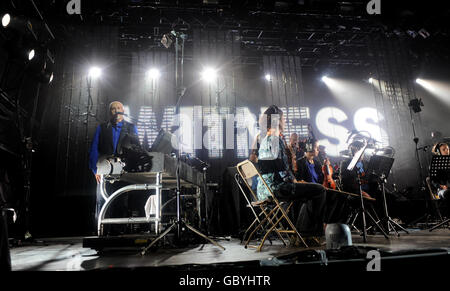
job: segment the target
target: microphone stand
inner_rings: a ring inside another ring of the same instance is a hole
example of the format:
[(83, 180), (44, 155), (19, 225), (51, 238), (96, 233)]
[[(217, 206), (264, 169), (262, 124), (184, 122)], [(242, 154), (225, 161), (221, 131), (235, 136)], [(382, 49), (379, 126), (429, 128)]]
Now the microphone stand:
[[(180, 175), (181, 161), (180, 157), (182, 152), (182, 144), (180, 141), (179, 144), (178, 154), (176, 156), (176, 197), (177, 217), (175, 222), (166, 230), (146, 247), (142, 250), (141, 255), (145, 255), (148, 250), (157, 243), (160, 239), (164, 237), (176, 226), (176, 242), (180, 243), (182, 241), (181, 232), (183, 226), (190, 230), (194, 233), (201, 237), (202, 237), (221, 249), (226, 250), (223, 246), (213, 240), (185, 222), (181, 217), (181, 186)], [(172, 31), (172, 33), (175, 37), (175, 53), (176, 57), (175, 68), (175, 75), (177, 98), (176, 108), (175, 112), (179, 119), (180, 111), (180, 101), (184, 95), (183, 80), (183, 70), (184, 48), (184, 43), (186, 35), (178, 33)], [(179, 37), (182, 41), (181, 46), (182, 55), (181, 60), (181, 84), (179, 87), (178, 76), (178, 57)], [(180, 124), (180, 120), (178, 120), (178, 124)]]
[(384, 174), (379, 178), (381, 183), (383, 198), (384, 215), (385, 215), (383, 219), (381, 219), (381, 221), (386, 220), (387, 232), (389, 233), (392, 228), (398, 237), (400, 236), (400, 235), (396, 228), (396, 227), (403, 231), (407, 234), (409, 234), (409, 232), (404, 228), (396, 222), (389, 216), (386, 198), (385, 189), (385, 184), (387, 181), (385, 176)]

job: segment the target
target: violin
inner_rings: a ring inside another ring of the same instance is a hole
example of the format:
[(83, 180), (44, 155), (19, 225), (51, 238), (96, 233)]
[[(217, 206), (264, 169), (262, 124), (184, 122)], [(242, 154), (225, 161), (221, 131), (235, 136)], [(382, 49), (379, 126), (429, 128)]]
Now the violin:
[(323, 186), (327, 188), (336, 190), (336, 184), (332, 177), (333, 173), (333, 167), (332, 167), (328, 158), (326, 158), (324, 162), (324, 164), (322, 168), (322, 172), (324, 176)]

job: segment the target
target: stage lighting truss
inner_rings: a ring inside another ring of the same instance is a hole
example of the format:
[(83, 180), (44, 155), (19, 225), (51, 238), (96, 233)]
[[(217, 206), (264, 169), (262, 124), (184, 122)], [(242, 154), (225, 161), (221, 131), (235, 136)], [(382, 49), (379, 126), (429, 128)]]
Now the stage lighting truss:
[(31, 23), (23, 20), (17, 17), (13, 17), (8, 14), (4, 14), (1, 18), (2, 25), (4, 29), (5, 47), (8, 52), (8, 56), (13, 59), (26, 62), (30, 62), (34, 58), (36, 54), (36, 50), (39, 46), (36, 36), (32, 29)]

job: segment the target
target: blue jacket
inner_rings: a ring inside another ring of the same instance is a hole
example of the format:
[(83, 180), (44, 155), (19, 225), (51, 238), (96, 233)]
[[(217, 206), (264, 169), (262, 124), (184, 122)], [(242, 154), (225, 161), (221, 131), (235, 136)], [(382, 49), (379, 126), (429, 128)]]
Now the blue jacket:
[(121, 155), (123, 147), (127, 147), (132, 144), (139, 145), (138, 133), (136, 128), (133, 124), (123, 120), (115, 125), (110, 122), (101, 124), (97, 127), (91, 146), (89, 156), (89, 167), (95, 175), (97, 171), (97, 162), (100, 156), (108, 156)]

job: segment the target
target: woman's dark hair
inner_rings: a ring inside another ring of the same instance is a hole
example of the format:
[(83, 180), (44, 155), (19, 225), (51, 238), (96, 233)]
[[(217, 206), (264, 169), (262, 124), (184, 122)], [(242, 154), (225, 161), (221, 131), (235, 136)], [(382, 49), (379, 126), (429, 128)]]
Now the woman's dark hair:
[[(275, 105), (272, 105), (266, 109), (263, 114), (263, 116), (260, 120), (260, 123), (262, 122), (266, 122), (266, 124), (265, 124), (267, 129), (271, 128), (272, 122), (272, 115), (274, 115), (274, 114), (278, 115), (280, 119), (283, 114), (283, 112), (280, 108)], [(260, 128), (264, 128), (264, 124), (260, 124), (260, 127)]]

